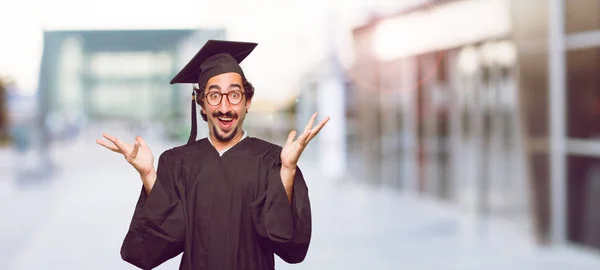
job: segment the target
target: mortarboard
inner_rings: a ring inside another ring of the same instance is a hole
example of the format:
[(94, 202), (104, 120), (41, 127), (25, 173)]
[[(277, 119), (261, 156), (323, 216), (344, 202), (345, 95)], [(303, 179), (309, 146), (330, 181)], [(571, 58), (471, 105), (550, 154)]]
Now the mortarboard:
[[(239, 64), (252, 52), (258, 43), (233, 41), (213, 40), (208, 40), (202, 48), (198, 52), (170, 82), (170, 84), (187, 83), (193, 84), (197, 83), (202, 87), (211, 78), (217, 75), (230, 72), (236, 72), (243, 76), (245, 76)], [(187, 145), (191, 144), (195, 142), (196, 138), (197, 127), (195, 98), (195, 91), (192, 94), (192, 127), (189, 139)]]

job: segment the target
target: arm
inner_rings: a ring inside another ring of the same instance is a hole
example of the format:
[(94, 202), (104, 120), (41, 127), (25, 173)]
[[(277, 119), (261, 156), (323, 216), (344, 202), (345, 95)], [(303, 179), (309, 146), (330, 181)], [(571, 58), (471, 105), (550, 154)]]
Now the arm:
[(177, 168), (173, 161), (173, 154), (167, 151), (159, 159), (158, 170), (154, 177), (150, 176), (147, 180), (142, 176), (144, 187), (140, 194), (129, 229), (121, 248), (121, 255), (122, 259), (142, 269), (151, 269), (176, 256), (182, 252), (185, 235), (184, 209), (176, 190), (181, 190), (173, 176), (177, 176)]
[(285, 146), (282, 148), (280, 156), (281, 160), (280, 173), (280, 179), (284, 186), (288, 199), (289, 203), (292, 203), (292, 198), (295, 176), (297, 168), (297, 163), (302, 153), (309, 142), (316, 136), (329, 120), (329, 117), (325, 117), (316, 127), (312, 128), (312, 126), (317, 117), (317, 113), (314, 113), (309, 122), (305, 128), (303, 133), (295, 140), (294, 139), (296, 135), (296, 131), (292, 131), (288, 136)]
[(146, 194), (150, 194), (152, 188), (156, 181), (157, 175), (157, 174), (153, 167), (150, 173), (144, 175), (140, 175), (143, 185)]
[(284, 147), (270, 150), (265, 159), (270, 164), (267, 176), (267, 183), (266, 192), (251, 206), (254, 225), (264, 247), (271, 250), (288, 263), (298, 263), (304, 260), (308, 250), (312, 232), (310, 203), (308, 195), (308, 189), (301, 171), (297, 164), (301, 154), (310, 140), (318, 133), (329, 120), (328, 116), (313, 128), (311, 128), (317, 116), (315, 112), (303, 132), (295, 141), (296, 131), (291, 131)]
[(283, 166), (282, 166), (280, 170), (280, 177), (286, 193), (288, 200), (289, 203), (292, 204), (293, 185), (297, 167), (290, 168)]
[(252, 203), (251, 209), (254, 227), (259, 237), (259, 242), (264, 248), (272, 251), (285, 261), (289, 263), (298, 263), (303, 261), (307, 253), (311, 238), (312, 229), (310, 204), (307, 187), (301, 170), (298, 166), (293, 175), (293, 179), (287, 183), (291, 185), (286, 189), (282, 175), (291, 176), (282, 167), (278, 151), (273, 151), (270, 156), (274, 160), (271, 164), (267, 174), (265, 191), (259, 197), (256, 201)]

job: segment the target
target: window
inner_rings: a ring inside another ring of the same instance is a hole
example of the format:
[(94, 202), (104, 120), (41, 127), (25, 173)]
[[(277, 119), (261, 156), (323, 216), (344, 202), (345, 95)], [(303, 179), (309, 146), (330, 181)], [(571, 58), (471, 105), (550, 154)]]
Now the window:
[(597, 75), (600, 73), (600, 48), (592, 48), (588, 49), (569, 51), (567, 55), (567, 118), (568, 136), (583, 139), (595, 137), (600, 137), (600, 80)]
[(600, 30), (600, 1), (596, 0), (564, 0), (566, 12), (565, 17), (566, 25), (565, 27), (566, 33), (574, 33), (584, 31)]

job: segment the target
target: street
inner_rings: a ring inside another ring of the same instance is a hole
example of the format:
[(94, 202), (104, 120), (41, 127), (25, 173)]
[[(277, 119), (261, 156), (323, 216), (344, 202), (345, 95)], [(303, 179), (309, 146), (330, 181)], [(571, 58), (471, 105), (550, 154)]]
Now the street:
[[(539, 248), (532, 244), (529, 231), (518, 229), (500, 220), (480, 219), (450, 204), (393, 190), (372, 187), (350, 179), (337, 180), (322, 178), (309, 153), (301, 158), (300, 164), (309, 185), (313, 215), (313, 236), (308, 255), (302, 264), (288, 265), (278, 259), (276, 269), (547, 269), (600, 269), (600, 254), (571, 247)], [(55, 168), (51, 174), (41, 175), (18, 173), (16, 168), (30, 163), (31, 156), (18, 159), (10, 148), (0, 149), (0, 265), (0, 269), (15, 270), (44, 269), (136, 269), (120, 259), (119, 250), (129, 224), (141, 185), (137, 174), (122, 157), (97, 145), (94, 140), (100, 137), (100, 133), (89, 132), (75, 141), (54, 144), (50, 152)], [(145, 138), (157, 158), (162, 151), (177, 145), (151, 135)], [(157, 269), (177, 269), (179, 261), (178, 256)], [(116, 133), (120, 138), (131, 141), (135, 137), (127, 133)]]

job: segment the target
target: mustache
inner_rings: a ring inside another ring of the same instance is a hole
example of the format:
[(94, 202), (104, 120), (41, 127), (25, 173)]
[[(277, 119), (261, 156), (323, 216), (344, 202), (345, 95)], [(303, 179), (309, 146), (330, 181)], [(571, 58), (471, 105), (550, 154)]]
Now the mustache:
[(222, 117), (233, 118), (237, 118), (238, 114), (233, 111), (229, 111), (226, 113), (221, 113), (220, 111), (216, 111), (211, 115), (214, 117)]

